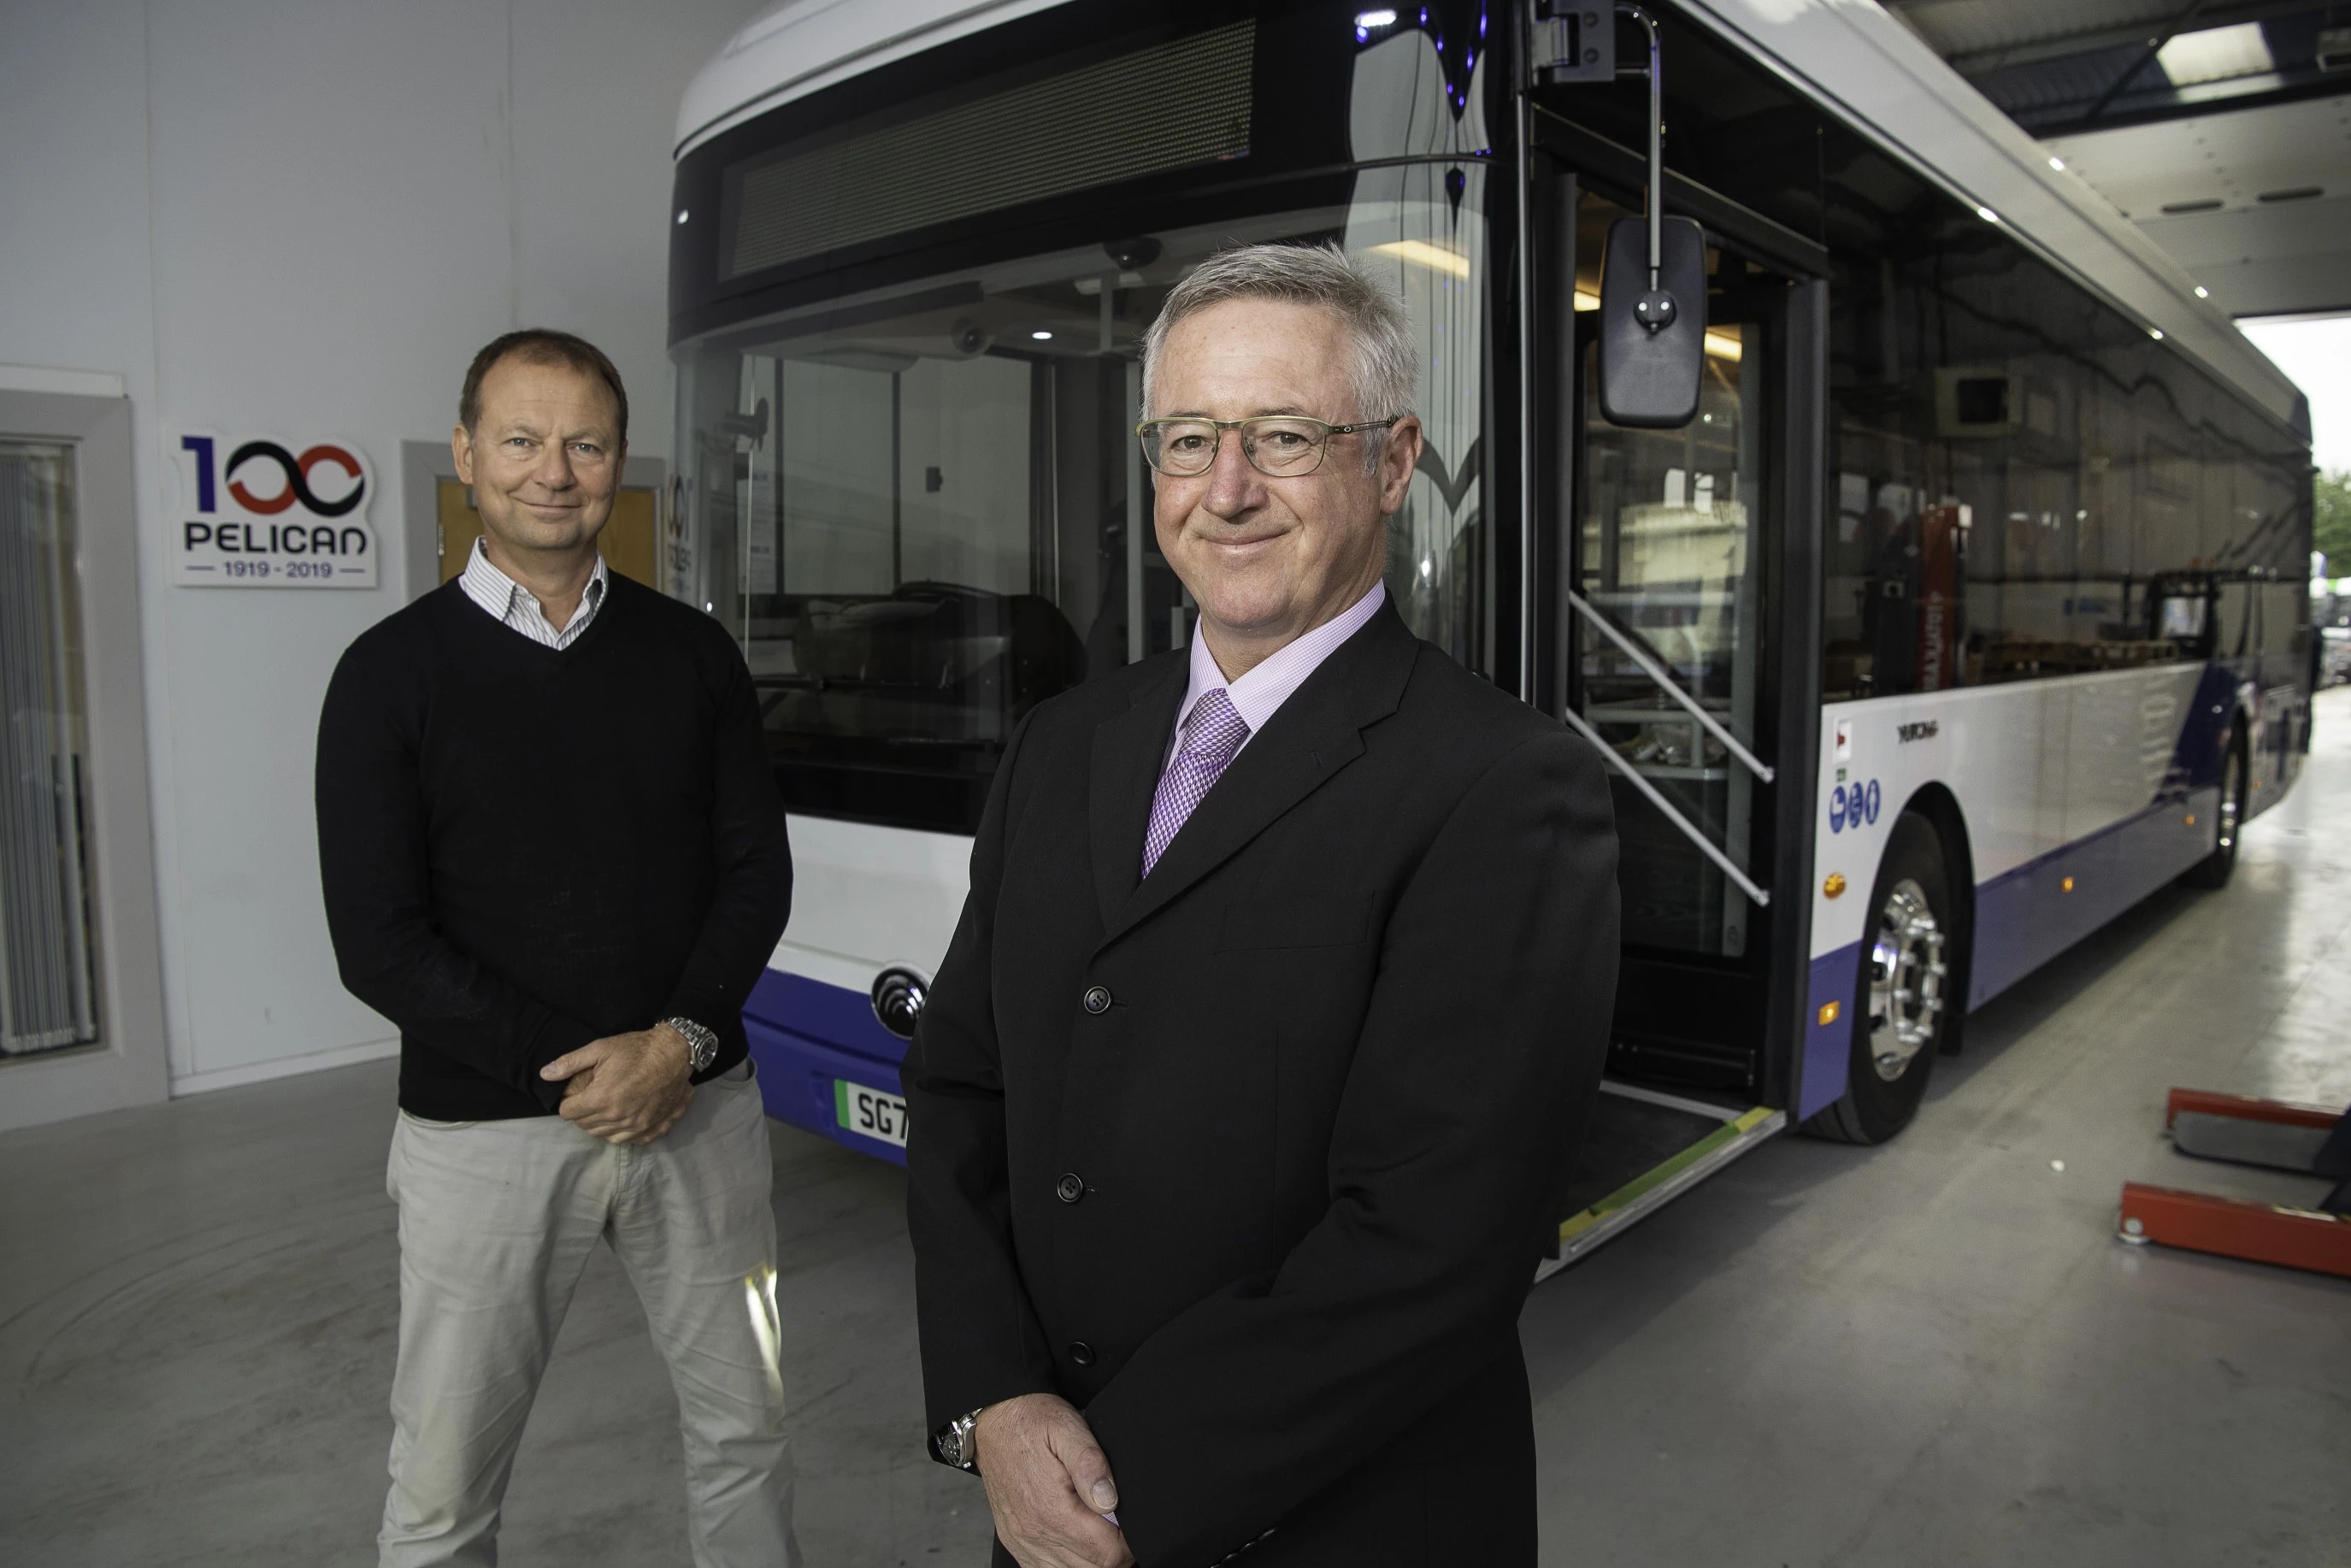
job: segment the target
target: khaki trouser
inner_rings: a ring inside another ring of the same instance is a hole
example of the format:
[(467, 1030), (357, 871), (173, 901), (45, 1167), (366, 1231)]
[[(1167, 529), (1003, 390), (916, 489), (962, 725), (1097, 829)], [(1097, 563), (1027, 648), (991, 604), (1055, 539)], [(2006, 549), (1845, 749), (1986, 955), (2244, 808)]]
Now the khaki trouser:
[(616, 1147), (552, 1116), (451, 1124), (401, 1114), (392, 1143), (387, 1186), (400, 1208), (401, 1312), (389, 1492), (378, 1544), (383, 1568), (496, 1563), (500, 1506), (528, 1411), (588, 1255), (600, 1239), (611, 1244), (634, 1286), (677, 1393), (686, 1465), (689, 1532), (695, 1568), (796, 1568), (800, 1560), (791, 1531), (792, 1475), (778, 1358), (770, 1153), (760, 1095), (747, 1063), (700, 1087), (685, 1116), (652, 1145)]

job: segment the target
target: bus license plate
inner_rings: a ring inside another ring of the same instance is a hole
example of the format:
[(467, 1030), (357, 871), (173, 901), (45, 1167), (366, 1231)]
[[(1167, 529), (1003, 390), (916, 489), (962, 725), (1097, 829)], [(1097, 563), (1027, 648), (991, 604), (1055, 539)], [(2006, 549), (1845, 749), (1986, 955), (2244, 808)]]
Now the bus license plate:
[(904, 1098), (845, 1081), (834, 1080), (836, 1119), (844, 1129), (903, 1148), (906, 1145), (907, 1106)]

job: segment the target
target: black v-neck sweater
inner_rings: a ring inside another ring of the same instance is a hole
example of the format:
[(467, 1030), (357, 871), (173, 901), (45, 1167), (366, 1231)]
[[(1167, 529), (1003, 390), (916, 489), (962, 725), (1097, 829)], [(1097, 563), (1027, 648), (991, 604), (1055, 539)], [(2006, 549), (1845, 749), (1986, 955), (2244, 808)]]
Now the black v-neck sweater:
[(453, 580), (364, 632), (340, 660), (322, 710), (316, 769), (317, 817), (326, 909), (341, 977), (349, 990), (401, 1029), (400, 1105), (423, 1118), (471, 1122), (552, 1113), (563, 1088), (538, 1079), (541, 1065), (589, 1041), (682, 1015), (716, 1030), (722, 1050), (705, 1079), (739, 1063), (747, 1051), (739, 1010), (778, 942), (789, 915), (791, 873), (784, 809), (768, 767), (750, 676), (734, 643), (711, 618), (615, 574), (591, 622), (569, 648), (549, 649), (492, 619)]

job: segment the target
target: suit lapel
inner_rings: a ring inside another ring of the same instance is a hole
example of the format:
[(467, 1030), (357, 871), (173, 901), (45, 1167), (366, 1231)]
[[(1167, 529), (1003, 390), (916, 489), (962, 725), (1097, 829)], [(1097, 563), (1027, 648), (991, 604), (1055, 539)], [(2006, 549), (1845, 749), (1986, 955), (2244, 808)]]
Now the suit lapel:
[[(1138, 705), (1097, 730), (1093, 771), (1098, 787), (1106, 768), (1105, 746), (1113, 729), (1148, 706), (1159, 710), (1143, 758), (1144, 781), (1133, 809), (1123, 815), (1118, 841), (1105, 845), (1098, 824), (1095, 848), (1097, 888), (1104, 896), (1105, 944), (1144, 919), (1213, 871), (1363, 751), (1362, 728), (1395, 710), (1417, 653), (1417, 643), (1390, 605), (1384, 605), (1363, 629), (1331, 654), (1249, 742), (1178, 831), (1148, 878), (1137, 883), (1144, 832), (1174, 717), (1173, 705)], [(1123, 853), (1126, 896), (1113, 906), (1103, 861), (1106, 850)]]
[(1099, 724), (1093, 736), (1088, 802), (1092, 870), (1101, 918), (1106, 928), (1133, 894), (1139, 880), (1143, 845), (1162, 762), (1188, 681), (1188, 658), (1166, 659), (1165, 671), (1136, 692), (1127, 708)]

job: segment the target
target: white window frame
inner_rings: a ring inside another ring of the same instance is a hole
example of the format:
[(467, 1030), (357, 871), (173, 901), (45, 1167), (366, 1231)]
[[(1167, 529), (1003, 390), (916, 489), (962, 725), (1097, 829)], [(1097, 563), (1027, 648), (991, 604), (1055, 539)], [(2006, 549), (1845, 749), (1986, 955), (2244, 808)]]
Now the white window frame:
[(70, 445), (75, 462), (76, 591), (85, 650), (84, 671), (93, 864), (90, 882), (97, 927), (99, 1040), (93, 1044), (0, 1061), (0, 1131), (165, 1100), (171, 1089), (160, 961), (157, 896), (141, 659), (132, 411), (120, 377), (110, 374), (0, 365), (0, 437)]

